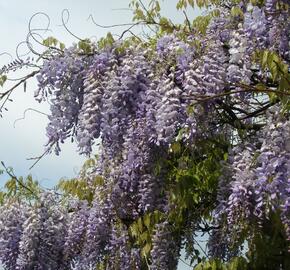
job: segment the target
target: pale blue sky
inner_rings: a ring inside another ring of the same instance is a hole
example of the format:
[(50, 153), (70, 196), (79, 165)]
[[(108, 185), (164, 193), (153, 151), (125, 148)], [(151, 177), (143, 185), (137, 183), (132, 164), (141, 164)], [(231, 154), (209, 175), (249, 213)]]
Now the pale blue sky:
[[(76, 175), (86, 157), (79, 156), (76, 150), (76, 146), (68, 142), (62, 148), (62, 152), (60, 156), (56, 156), (52, 154), (43, 158), (32, 170), (28, 169), (33, 162), (25, 160), (28, 158), (38, 156), (43, 152), (46, 140), (45, 131), (47, 120), (45, 116), (31, 111), (27, 112), (25, 120), (18, 121), (14, 128), (13, 124), (15, 120), (22, 117), (25, 109), (32, 108), (45, 112), (49, 111), (46, 105), (36, 103), (33, 98), (33, 93), (36, 87), (35, 79), (28, 82), (26, 94), (22, 87), (18, 88), (12, 97), (14, 102), (10, 103), (8, 107), (9, 111), (4, 114), (4, 118), (0, 119), (0, 160), (5, 162), (6, 165), (13, 167), (17, 175), (23, 175), (32, 174), (34, 178), (38, 179), (41, 184), (47, 187), (51, 187), (62, 177), (72, 177)], [(99, 38), (105, 35), (107, 29), (98, 28), (87, 19), (91, 13), (97, 23), (105, 25), (126, 23), (131, 21), (131, 13), (127, 10), (119, 10), (128, 7), (130, 0), (25, 0), (0, 0), (0, 53), (7, 52), (15, 56), (15, 49), (18, 43), (24, 40), (28, 31), (28, 23), (31, 16), (38, 12), (43, 12), (50, 16), (51, 22), (51, 28), (53, 32), (49, 33), (68, 45), (76, 40), (60, 26), (61, 22), (61, 13), (63, 9), (68, 9), (70, 13), (69, 27), (73, 33), (82, 38), (90, 37)], [(167, 4), (163, 4), (165, 14), (170, 16), (173, 20), (178, 21), (184, 20), (182, 14), (177, 15), (174, 4), (176, 1), (168, 0)], [(41, 28), (46, 24), (44, 17), (39, 17), (34, 20), (33, 26)], [(10, 61), (9, 57), (5, 56), (0, 56), (0, 66)], [(6, 178), (6, 176), (0, 176), (0, 187)], [(179, 270), (191, 269), (181, 264)], [(112, 30), (115, 33), (119, 33), (123, 30), (120, 28)], [(193, 13), (188, 15), (193, 18)]]

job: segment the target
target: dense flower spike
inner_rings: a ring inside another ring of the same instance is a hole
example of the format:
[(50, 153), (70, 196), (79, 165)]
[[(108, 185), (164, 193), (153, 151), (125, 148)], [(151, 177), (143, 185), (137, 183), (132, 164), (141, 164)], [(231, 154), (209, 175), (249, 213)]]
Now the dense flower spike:
[[(110, 42), (106, 45), (85, 44), (91, 48), (88, 53), (76, 45), (62, 52), (54, 51), (44, 63), (37, 77), (39, 88), (35, 97), (40, 101), (49, 101), (51, 111), (47, 132), (48, 140), (47, 147), (59, 153), (61, 143), (69, 137), (76, 139), (80, 153), (91, 155), (95, 141), (101, 143), (98, 163), (85, 177), (89, 188), (94, 188), (94, 197), (87, 201), (71, 198), (61, 205), (58, 196), (44, 193), (30, 205), (4, 205), (0, 215), (0, 258), (6, 269), (28, 270), (73, 269), (81, 270), (94, 269), (176, 269), (180, 250), (186, 234), (197, 232), (200, 223), (214, 210), (213, 226), (201, 227), (207, 232), (211, 232), (209, 243), (210, 256), (228, 259), (239, 254), (243, 242), (254, 240), (255, 228), (264, 229), (275, 212), (278, 216), (282, 233), (290, 242), (290, 142), (289, 101), (287, 97), (289, 85), (289, 6), (285, 0), (245, 1), (230, 1), (214, 10), (204, 20), (200, 28), (188, 22), (186, 27), (176, 26), (171, 29), (171, 22), (163, 22), (157, 36), (145, 42), (127, 41)], [(210, 176), (213, 159), (217, 168)], [(103, 179), (95, 186), (94, 181), (98, 175)], [(212, 151), (219, 157), (213, 158)]]
[(72, 128), (77, 121), (78, 115), (83, 103), (83, 93), (84, 69), (88, 64), (86, 58), (77, 57), (74, 46), (70, 49), (65, 50), (64, 55), (57, 56), (51, 61), (44, 62), (43, 67), (39, 75), (37, 76), (39, 84), (39, 89), (35, 94), (38, 101), (46, 100), (48, 95), (51, 106), (51, 115), (49, 116), (50, 122), (47, 128), (47, 135), (49, 139), (48, 144), (47, 142), (48, 147), (55, 145), (55, 152), (58, 154), (60, 150), (59, 143), (63, 143), (65, 139), (69, 137), (72, 130)]
[(108, 51), (95, 56), (90, 67), (85, 75), (84, 84), (84, 92), (83, 103), (82, 108), (79, 115), (77, 137), (81, 151), (88, 154), (92, 151), (91, 147), (94, 139), (98, 138), (100, 135), (100, 129), (102, 116), (103, 102), (103, 97), (105, 89), (103, 81), (107, 79), (106, 74), (113, 65), (117, 63), (113, 53)]
[(68, 224), (67, 233), (65, 239), (64, 248), (64, 252), (65, 260), (72, 261), (72, 266), (74, 263), (74, 261), (78, 261), (78, 257), (80, 256), (82, 249), (83, 243), (85, 238), (87, 227), (89, 213), (89, 208), (86, 202), (73, 200), (70, 204), (69, 208), (73, 211), (68, 218)]
[(81, 261), (83, 265), (87, 267), (92, 266), (96, 264), (96, 262), (101, 262), (101, 260), (107, 252), (107, 246), (110, 239), (110, 234), (112, 218), (111, 205), (107, 200), (102, 203), (96, 200), (95, 200), (90, 210), (89, 216), (87, 220), (86, 237), (83, 248), (81, 256)]
[[(290, 120), (280, 119), (278, 112), (273, 109), (273, 115), (269, 117), (268, 124), (264, 127), (259, 135), (261, 139), (258, 146), (249, 145), (243, 151), (236, 149), (233, 153), (234, 160), (232, 161), (231, 168), (233, 175), (228, 176), (232, 178), (228, 182), (227, 197), (220, 198), (220, 205), (217, 209), (217, 222), (224, 225), (216, 235), (221, 235), (221, 239), (228, 239), (228, 245), (234, 245), (232, 240), (239, 241), (243, 230), (255, 223), (262, 226), (264, 222), (270, 219), (272, 214), (278, 211), (281, 212), (281, 217), (282, 223), (285, 227), (286, 234), (289, 240), (289, 208), (290, 158), (289, 136), (290, 132)], [(223, 224), (223, 216), (227, 219), (225, 224)], [(218, 250), (214, 250), (213, 254), (217, 256)], [(223, 229), (227, 235), (222, 234)], [(216, 248), (212, 246), (213, 250)]]
[(169, 223), (166, 221), (160, 224), (157, 224), (155, 234), (153, 238), (153, 248), (151, 251), (152, 262), (151, 267), (152, 270), (165, 269), (175, 269), (177, 265), (178, 259), (179, 244), (174, 237), (171, 231), (172, 229)]
[(41, 196), (39, 205), (36, 205), (30, 209), (28, 217), (23, 224), (23, 228), (24, 228), (19, 245), (19, 255), (17, 259), (17, 264), (16, 269), (22, 270), (31, 269), (66, 269), (67, 267), (63, 254), (63, 249), (66, 232), (66, 212), (63, 208), (59, 206), (54, 195), (48, 193)]
[(24, 224), (23, 224), (28, 216), (28, 208), (25, 204), (23, 205), (16, 202), (7, 202), (7, 205), (3, 205), (1, 208), (0, 221), (0, 258), (5, 268), (5, 269), (9, 270), (16, 269), (16, 264), (19, 254), (19, 243), (22, 237), (24, 229)]

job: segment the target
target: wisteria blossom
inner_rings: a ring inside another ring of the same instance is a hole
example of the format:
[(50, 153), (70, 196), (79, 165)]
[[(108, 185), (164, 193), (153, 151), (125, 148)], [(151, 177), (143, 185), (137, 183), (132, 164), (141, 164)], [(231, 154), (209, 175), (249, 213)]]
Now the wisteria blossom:
[[(45, 151), (60, 154), (62, 143), (69, 138), (76, 141), (80, 154), (92, 155), (96, 142), (101, 144), (97, 163), (87, 179), (88, 187), (92, 187), (93, 178), (100, 177), (104, 181), (95, 188), (92, 201), (81, 200), (75, 197), (61, 201), (61, 195), (43, 191), (31, 204), (15, 202), (0, 207), (0, 260), (7, 270), (100, 269), (150, 269), (155, 270), (176, 269), (181, 248), (184, 247), (185, 234), (213, 213), (208, 226), (203, 228), (210, 235), (208, 245), (210, 256), (228, 260), (240, 254), (246, 232), (251, 235), (246, 239), (249, 244), (256, 234), (252, 228), (263, 228), (276, 212), (288, 247), (290, 242), (290, 130), (288, 90), (289, 82), (289, 44), (290, 28), (289, 3), (285, 0), (245, 1), (217, 6), (219, 12), (207, 21), (205, 33), (199, 29), (173, 27), (172, 31), (158, 33), (156, 37), (143, 42), (117, 41), (105, 46), (90, 44), (93, 49), (90, 53), (84, 53), (75, 45), (45, 59), (37, 77), (39, 87), (34, 96), (40, 102), (50, 102), (49, 122), (46, 131), (48, 139)], [(206, 200), (199, 209), (194, 209), (200, 198), (179, 188), (191, 189), (197, 182), (201, 186), (206, 180), (206, 172), (200, 173), (211, 160), (211, 155), (218, 147), (223, 150), (216, 163), (222, 168), (211, 179), (211, 184), (217, 189), (204, 192), (204, 199), (211, 195), (210, 207)], [(203, 210), (204, 216), (197, 218), (198, 212)], [(172, 213), (176, 213), (177, 219), (172, 221)], [(183, 182), (181, 175), (190, 182)], [(174, 179), (172, 171), (178, 171)]]

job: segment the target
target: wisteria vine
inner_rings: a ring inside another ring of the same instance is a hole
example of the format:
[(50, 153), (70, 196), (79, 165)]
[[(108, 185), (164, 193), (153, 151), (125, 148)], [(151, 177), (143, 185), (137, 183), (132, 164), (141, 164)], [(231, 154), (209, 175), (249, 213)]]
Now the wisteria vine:
[[(34, 97), (40, 102), (48, 101), (50, 105), (49, 123), (46, 130), (48, 138), (46, 150), (60, 154), (62, 143), (68, 138), (76, 140), (80, 153), (91, 155), (97, 140), (101, 143), (97, 164), (86, 177), (88, 188), (94, 188), (94, 199), (90, 202), (73, 197), (62, 201), (61, 196), (50, 192), (42, 192), (39, 198), (30, 204), (18, 201), (9, 202), (0, 207), (0, 259), (6, 270), (24, 269), (176, 269), (180, 252), (189, 230), (193, 234), (201, 221), (210, 213), (214, 219), (208, 220), (210, 237), (208, 244), (210, 257), (228, 260), (242, 253), (241, 249), (245, 240), (251, 244), (257, 232), (251, 228), (264, 228), (274, 215), (278, 215), (288, 250), (290, 238), (290, 145), (289, 95), (290, 29), (289, 2), (284, 0), (245, 1), (228, 1), (229, 5), (217, 5), (214, 12), (209, 12), (209, 20), (205, 33), (197, 26), (187, 29), (175, 27), (168, 32), (164, 31), (142, 43), (133, 40), (116, 41), (104, 46), (88, 42), (90, 53), (85, 53), (82, 47), (75, 45), (67, 49), (55, 51), (45, 60), (37, 75), (38, 87)], [(209, 150), (203, 147), (205, 141), (225, 152), (215, 160), (218, 174), (211, 183), (217, 190), (205, 194), (203, 199), (179, 200), (176, 196), (185, 197), (183, 188), (196, 193), (194, 185), (184, 185), (179, 192), (182, 181), (207, 181), (198, 177), (198, 172), (189, 160), (196, 166), (210, 160)], [(178, 175), (194, 171), (195, 175), (179, 180)], [(96, 188), (93, 184), (95, 177), (100, 177), (104, 180)], [(213, 202), (209, 209), (205, 206), (208, 201)], [(172, 176), (172, 171), (179, 172)]]

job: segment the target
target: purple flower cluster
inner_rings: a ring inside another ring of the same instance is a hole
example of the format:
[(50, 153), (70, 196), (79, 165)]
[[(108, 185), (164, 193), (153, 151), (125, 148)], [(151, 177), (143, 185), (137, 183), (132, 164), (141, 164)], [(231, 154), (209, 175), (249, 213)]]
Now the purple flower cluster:
[(73, 128), (78, 119), (79, 112), (83, 103), (84, 79), (84, 70), (88, 64), (88, 59), (83, 57), (78, 57), (74, 47), (70, 49), (65, 50), (64, 54), (59, 55), (50, 60), (45, 61), (39, 75), (37, 77), (39, 87), (35, 94), (37, 101), (48, 100), (50, 104), (51, 115), (48, 117), (50, 121), (46, 129), (49, 140), (46, 145), (49, 147), (53, 146), (57, 155), (60, 150), (59, 143), (63, 143), (65, 139), (71, 135), (75, 135)]
[(215, 245), (216, 241), (220, 238), (229, 245), (234, 246), (235, 241), (240, 241), (243, 232), (253, 226), (263, 226), (264, 223), (271, 218), (271, 214), (276, 213), (281, 213), (281, 220), (289, 240), (289, 228), (290, 168), (290, 144), (289, 140), (290, 128), (290, 121), (280, 117), (276, 107), (269, 118), (268, 123), (259, 134), (255, 144), (249, 145), (241, 151), (240, 147), (233, 151), (233, 159), (230, 165), (230, 170), (232, 173), (228, 175), (227, 185), (223, 187), (227, 191), (223, 191), (226, 195), (219, 198), (219, 205), (216, 210), (216, 223), (223, 227), (214, 234), (215, 242), (212, 238), (212, 255), (221, 255), (218, 249), (219, 245)]
[(35, 269), (67, 269), (68, 265), (68, 261), (63, 258), (63, 248), (65, 240), (67, 216), (67, 211), (59, 205), (54, 196), (50, 193), (44, 193), (38, 201), (33, 205), (27, 205), (22, 202), (7, 202), (9, 205), (3, 205), (1, 210), (0, 217), (1, 226), (0, 233), (0, 259), (6, 269), (16, 269), (20, 270)]
[(173, 227), (166, 221), (156, 225), (156, 230), (152, 240), (153, 247), (151, 251), (151, 259), (152, 261), (150, 269), (154, 270), (165, 269), (176, 269), (178, 260), (179, 254), (180, 243), (177, 242), (174, 236), (171, 231)]
[(19, 241), (20, 243), (24, 229), (23, 223), (27, 219), (28, 215), (28, 208), (25, 204), (21, 204), (17, 202), (8, 202), (1, 207), (0, 213), (0, 259), (5, 269), (10, 270), (15, 270), (17, 265), (17, 261), (20, 248)]
[(64, 246), (64, 254), (65, 260), (72, 261), (72, 265), (77, 261), (82, 252), (82, 247), (85, 240), (86, 233), (87, 229), (88, 218), (90, 211), (89, 207), (86, 202), (74, 200), (70, 203), (69, 208), (73, 211), (68, 216), (68, 223)]
[(40, 199), (39, 204), (37, 204), (29, 210), (28, 217), (23, 224), (23, 228), (24, 228), (21, 239), (19, 243), (19, 254), (17, 260), (17, 265), (16, 269), (22, 270), (31, 269), (67, 269), (67, 262), (63, 257), (63, 249), (66, 231), (66, 210), (60, 206), (54, 197), (54, 195), (50, 193), (44, 193)]
[[(268, 38), (271, 49), (276, 50), (288, 61), (290, 61), (290, 49), (289, 38), (290, 32), (289, 13), (289, 3), (287, 3), (282, 3), (286, 1), (280, 0), (282, 1), (276, 0), (266, 0), (265, 3), (265, 11), (264, 11), (266, 15), (267, 25), (269, 27)], [(287, 6), (288, 4), (288, 8), (283, 8), (283, 4)]]
[(90, 66), (85, 76), (84, 82), (83, 99), (83, 104), (78, 116), (77, 140), (82, 153), (90, 153), (92, 149), (93, 140), (100, 137), (101, 124), (103, 105), (103, 98), (105, 87), (104, 80), (107, 80), (106, 76), (112, 66), (116, 64), (116, 60), (112, 52), (108, 51), (95, 56), (94, 57)]

